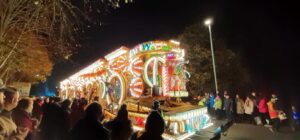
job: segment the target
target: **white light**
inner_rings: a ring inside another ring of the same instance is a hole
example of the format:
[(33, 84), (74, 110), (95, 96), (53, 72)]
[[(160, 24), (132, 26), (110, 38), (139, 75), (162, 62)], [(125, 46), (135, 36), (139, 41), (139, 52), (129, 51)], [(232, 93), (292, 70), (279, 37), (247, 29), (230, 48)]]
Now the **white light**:
[(180, 42), (175, 40), (170, 40), (171, 43), (178, 45), (180, 45)]
[(207, 20), (206, 19), (204, 23), (206, 24), (204, 25), (211, 25), (212, 23), (212, 19), (208, 19)]
[(208, 124), (201, 129), (205, 129), (213, 125), (213, 123), (210, 123)]
[(39, 1), (34, 1), (34, 4), (37, 5), (39, 4)]
[(113, 52), (105, 56), (105, 60), (106, 59), (109, 61), (115, 58), (124, 54), (128, 52), (128, 48), (124, 47), (122, 47)]
[[(150, 62), (154, 61), (158, 61), (157, 60), (163, 63), (164, 63), (167, 61), (161, 57), (152, 57), (146, 61), (144, 69), (144, 78), (145, 82), (149, 85), (147, 86), (153, 87), (153, 84), (156, 82), (151, 83), (151, 82), (148, 76), (148, 70), (147, 70), (150, 63)], [(156, 69), (153, 69), (153, 73), (157, 73), (157, 69)], [(154, 66), (154, 68), (156, 67), (157, 68), (157, 66)], [(158, 64), (157, 62), (156, 65)]]

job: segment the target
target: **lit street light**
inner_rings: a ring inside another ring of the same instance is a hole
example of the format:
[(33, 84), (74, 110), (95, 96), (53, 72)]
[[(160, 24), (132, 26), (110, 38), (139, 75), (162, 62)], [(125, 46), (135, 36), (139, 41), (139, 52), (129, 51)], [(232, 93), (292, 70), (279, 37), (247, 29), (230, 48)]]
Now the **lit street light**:
[(208, 25), (209, 30), (210, 40), (211, 49), (212, 57), (213, 66), (214, 76), (215, 86), (216, 94), (218, 94), (218, 87), (217, 80), (216, 69), (214, 55), (213, 45), (212, 38), (211, 27), (212, 23), (212, 19), (206, 19), (208, 20), (204, 20), (206, 21), (204, 22), (207, 27)]

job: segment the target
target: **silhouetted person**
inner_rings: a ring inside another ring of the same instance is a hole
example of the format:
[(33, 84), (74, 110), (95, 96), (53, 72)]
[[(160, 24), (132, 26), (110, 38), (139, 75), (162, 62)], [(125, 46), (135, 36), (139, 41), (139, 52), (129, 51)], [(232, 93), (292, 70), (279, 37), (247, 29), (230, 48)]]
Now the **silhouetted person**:
[(70, 121), (71, 117), (70, 114), (71, 116), (71, 106), (72, 102), (68, 99), (64, 100), (61, 104), (61, 106), (64, 112), (63, 111), (66, 122), (66, 124), (68, 128), (68, 132), (70, 130), (71, 126), (71, 119)]
[(38, 98), (38, 99), (35, 100), (33, 104), (33, 106), (32, 117), (38, 119), (36, 120), (41, 121), (43, 113), (42, 111), (43, 109), (42, 110), (43, 101), (44, 100), (42, 100)]
[(133, 132), (131, 122), (128, 118), (128, 114), (127, 107), (125, 104), (121, 106), (116, 117), (116, 118), (111, 121), (108, 122), (105, 126), (111, 131), (110, 136), (110, 140), (128, 140)]
[(156, 112), (160, 113), (161, 116), (163, 116), (163, 112), (160, 108), (160, 102), (157, 100), (156, 100), (153, 102), (152, 111), (158, 111)]
[(41, 131), (41, 139), (44, 140), (66, 140), (67, 138), (69, 128), (67, 118), (65, 115), (64, 111), (58, 104), (54, 103), (49, 103), (45, 109), (44, 107), (43, 113), (43, 117), (41, 121), (40, 127)]
[(101, 123), (101, 121), (103, 118), (102, 109), (101, 105), (95, 102), (89, 105), (85, 111), (85, 117), (77, 122), (77, 123), (74, 127), (71, 132), (71, 139), (74, 140), (109, 140), (109, 133), (107, 129), (105, 129)]
[(164, 132), (165, 124), (163, 119), (160, 114), (156, 111), (152, 111), (148, 117), (145, 126), (145, 130), (143, 132), (139, 132), (135, 134), (132, 138), (132, 140), (163, 140), (162, 135)]
[(25, 99), (21, 99), (18, 103), (18, 106), (13, 110), (12, 117), (14, 121), (17, 126), (17, 128), (21, 129), (25, 128), (29, 130), (28, 137), (27, 135), (26, 140), (30, 140), (31, 139), (33, 135), (33, 131), (35, 130), (37, 124), (37, 120), (32, 119), (31, 115), (30, 115), (32, 111), (33, 107), (33, 102), (32, 100), (28, 98), (23, 98)]
[(233, 101), (227, 93), (225, 96), (224, 94), (225, 99), (224, 100), (224, 105), (223, 110), (224, 110), (226, 114), (226, 118), (228, 121), (228, 122), (232, 121), (233, 107)]

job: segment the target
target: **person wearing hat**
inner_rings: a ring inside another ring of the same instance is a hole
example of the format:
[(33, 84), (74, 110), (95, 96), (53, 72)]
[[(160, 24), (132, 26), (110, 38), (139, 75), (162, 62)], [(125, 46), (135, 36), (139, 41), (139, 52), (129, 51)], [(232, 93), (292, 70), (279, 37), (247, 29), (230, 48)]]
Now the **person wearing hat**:
[(273, 129), (275, 129), (275, 131), (278, 131), (280, 126), (279, 112), (280, 112), (275, 106), (275, 104), (278, 99), (276, 97), (272, 97), (270, 101), (267, 104), (269, 112), (269, 114), (271, 121), (273, 124), (273, 128), (270, 128), (270, 129), (273, 133)]

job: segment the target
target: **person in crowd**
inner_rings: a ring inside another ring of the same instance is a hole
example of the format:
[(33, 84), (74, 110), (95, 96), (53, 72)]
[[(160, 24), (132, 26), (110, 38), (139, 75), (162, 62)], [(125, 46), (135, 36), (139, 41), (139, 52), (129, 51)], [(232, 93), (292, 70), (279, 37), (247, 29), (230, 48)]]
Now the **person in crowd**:
[(81, 99), (74, 99), (71, 109), (72, 110), (71, 115), (71, 119), (70, 117), (71, 123), (71, 127), (73, 127), (79, 120), (83, 118), (85, 113), (84, 112), (88, 104), (88, 103), (87, 99), (83, 98), (79, 98)]
[(202, 95), (199, 95), (198, 98), (198, 102), (199, 100), (198, 105), (199, 106), (203, 107), (206, 106), (206, 101), (207, 103), (206, 97)]
[(64, 140), (68, 138), (69, 125), (68, 122), (67, 118), (64, 111), (59, 104), (55, 103), (49, 103), (46, 108), (44, 108), (43, 112), (43, 116), (40, 124), (40, 128), (41, 132), (40, 135), (42, 140)]
[(254, 105), (253, 101), (250, 96), (247, 96), (246, 100), (245, 101), (244, 109), (245, 113), (245, 118), (248, 123), (253, 123), (254, 116), (253, 118)]
[(209, 107), (209, 100), (210, 96), (209, 93), (205, 92), (204, 97), (205, 95), (206, 102), (205, 100), (205, 105), (208, 109)]
[(295, 106), (292, 106), (292, 117), (293, 115), (292, 122), (292, 130), (295, 131), (298, 129), (299, 129), (300, 125), (300, 123), (299, 119), (300, 121), (299, 114), (297, 111)]
[(222, 104), (222, 100), (220, 98), (218, 94), (217, 95), (214, 101), (214, 107), (215, 117), (218, 119), (220, 119), (221, 115)]
[(1, 113), (3, 108), (5, 96), (4, 93), (4, 86), (3, 88), (0, 84), (1, 88), (0, 86), (0, 113)]
[(110, 140), (128, 140), (130, 137), (133, 131), (132, 127), (131, 122), (128, 118), (128, 114), (127, 107), (125, 104), (121, 106), (117, 114), (116, 118), (115, 118), (111, 121), (105, 124), (105, 127), (110, 130)]
[(240, 98), (239, 94), (236, 94), (235, 103), (236, 101), (236, 122), (242, 122), (243, 121), (244, 111), (244, 102), (242, 98)]
[(85, 117), (77, 122), (74, 127), (71, 131), (71, 140), (109, 140), (109, 131), (105, 128), (103, 126), (101, 123), (101, 122), (103, 118), (102, 109), (101, 105), (95, 102), (89, 105), (85, 111)]
[(225, 99), (224, 100), (224, 104), (223, 111), (224, 109), (226, 116), (226, 120), (227, 118), (228, 122), (231, 122), (232, 121), (233, 107), (233, 100), (231, 99), (229, 94), (228, 93), (224, 95)]
[(69, 114), (71, 113), (71, 107), (72, 103), (71, 100), (67, 99), (65, 100), (61, 103), (61, 105), (62, 109)]
[(144, 131), (140, 131), (136, 133), (132, 136), (131, 140), (163, 140), (162, 135), (164, 132), (165, 127), (165, 123), (163, 119), (160, 114), (156, 111), (152, 111), (147, 118), (145, 126), (145, 130)]
[(33, 105), (32, 116), (32, 118), (35, 118), (39, 121), (41, 121), (43, 113), (42, 111), (43, 109), (42, 108), (43, 104), (43, 100), (39, 98), (38, 98), (34, 101)]
[(156, 100), (153, 102), (152, 111), (156, 111), (160, 113), (161, 116), (163, 116), (163, 112), (160, 108), (160, 102), (157, 100)]
[(252, 116), (255, 117), (259, 116), (258, 104), (259, 102), (257, 95), (255, 91), (251, 92), (251, 94), (250, 98), (253, 102), (254, 106), (253, 107), (253, 111)]
[(26, 135), (27, 136), (29, 129), (26, 128), (18, 129), (12, 118), (11, 113), (14, 108), (18, 105), (19, 94), (16, 89), (11, 87), (8, 87), (3, 90), (2, 91), (5, 97), (2, 105), (2, 110), (0, 114), (0, 139), (9, 139), (7, 140), (14, 139), (25, 139)]
[(273, 98), (273, 96), (270, 101), (267, 104), (270, 118), (272, 122), (273, 126), (274, 127), (270, 128), (270, 131), (274, 132), (274, 129), (277, 133), (280, 127), (279, 111), (280, 113), (279, 109), (278, 111), (275, 105), (276, 103), (277, 98)]
[(33, 100), (29, 98), (22, 98), (18, 103), (17, 107), (13, 110), (12, 117), (14, 121), (17, 126), (17, 128), (25, 128), (29, 130), (29, 131), (28, 135), (26, 139), (31, 139), (33, 134), (33, 131), (37, 128), (38, 122), (37, 120), (32, 118), (30, 114), (32, 113), (33, 107)]
[(269, 124), (268, 110), (267, 103), (267, 99), (265, 95), (261, 95), (260, 100), (259, 98), (258, 106), (259, 116), (261, 117), (262, 123), (266, 126), (270, 125)]
[(210, 93), (209, 102), (209, 112), (212, 117), (214, 113), (214, 103), (215, 97), (213, 93)]
[(276, 99), (274, 106), (276, 108), (279, 110), (282, 110), (282, 104), (280, 98), (279, 98), (277, 93), (275, 92), (274, 91), (271, 95), (271, 99), (272, 98)]
[(71, 115), (70, 117), (72, 111), (71, 108), (72, 103), (71, 100), (68, 99), (64, 100), (61, 104), (61, 108), (63, 109), (66, 122), (68, 127), (68, 131), (70, 130), (71, 126), (71, 119), (70, 121), (71, 117)]

